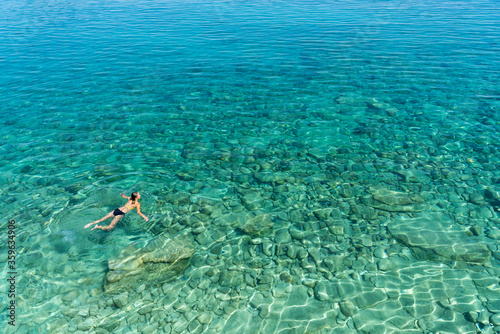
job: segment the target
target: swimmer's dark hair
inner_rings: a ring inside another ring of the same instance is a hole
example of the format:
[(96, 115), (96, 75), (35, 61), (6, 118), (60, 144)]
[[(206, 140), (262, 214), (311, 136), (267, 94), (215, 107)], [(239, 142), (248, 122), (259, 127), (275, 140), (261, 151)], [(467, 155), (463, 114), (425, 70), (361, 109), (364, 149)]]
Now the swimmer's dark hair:
[(132, 202), (135, 204), (135, 202), (139, 193), (137, 192), (133, 192), (130, 197), (131, 197)]

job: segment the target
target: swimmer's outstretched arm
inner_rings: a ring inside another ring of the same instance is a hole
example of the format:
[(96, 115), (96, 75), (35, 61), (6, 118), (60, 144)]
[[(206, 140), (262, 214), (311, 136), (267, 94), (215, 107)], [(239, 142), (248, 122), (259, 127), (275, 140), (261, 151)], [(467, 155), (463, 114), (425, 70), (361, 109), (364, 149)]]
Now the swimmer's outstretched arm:
[(137, 208), (137, 213), (142, 216), (145, 220), (145, 221), (149, 221), (149, 218), (143, 214), (140, 210), (140, 203), (138, 203)]
[(131, 198), (127, 196), (123, 193), (119, 194), (125, 199), (129, 199)]

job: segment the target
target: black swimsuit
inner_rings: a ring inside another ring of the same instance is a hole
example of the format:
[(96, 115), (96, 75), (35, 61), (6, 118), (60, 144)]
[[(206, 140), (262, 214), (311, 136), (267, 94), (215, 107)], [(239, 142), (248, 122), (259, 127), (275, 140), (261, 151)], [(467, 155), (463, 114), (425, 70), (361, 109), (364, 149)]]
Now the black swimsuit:
[(114, 210), (113, 215), (116, 216), (121, 215), (125, 215), (125, 213), (123, 212), (118, 208)]

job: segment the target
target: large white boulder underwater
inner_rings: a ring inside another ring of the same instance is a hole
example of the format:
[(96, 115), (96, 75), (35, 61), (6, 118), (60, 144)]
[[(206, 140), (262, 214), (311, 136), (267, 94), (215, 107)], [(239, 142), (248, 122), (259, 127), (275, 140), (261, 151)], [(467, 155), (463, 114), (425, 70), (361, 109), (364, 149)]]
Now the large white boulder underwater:
[(187, 267), (189, 262), (189, 258), (193, 255), (195, 250), (193, 245), (187, 236), (178, 236), (172, 239), (166, 235), (160, 235), (146, 242), (136, 242), (126, 247), (117, 258), (108, 261), (108, 270), (104, 282), (104, 288), (106, 292), (117, 293), (131, 289), (145, 283), (147, 285), (159, 285), (178, 277)]
[(486, 264), (491, 257), (491, 253), (487, 246), (488, 242), (484, 236), (479, 236), (469, 235), (466, 230), (452, 220), (447, 214), (441, 213), (430, 213), (414, 218), (396, 219), (388, 225), (388, 229), (394, 238), (411, 249), (418, 260), (429, 260), (447, 263), (451, 261), (465, 262), (472, 264)]

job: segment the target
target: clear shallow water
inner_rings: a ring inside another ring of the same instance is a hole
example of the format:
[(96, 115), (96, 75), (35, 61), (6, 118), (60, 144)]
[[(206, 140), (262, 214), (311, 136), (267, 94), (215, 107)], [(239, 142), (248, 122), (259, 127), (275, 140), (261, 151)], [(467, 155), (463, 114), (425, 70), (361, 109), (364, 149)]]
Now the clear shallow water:
[[(38, 333), (88, 331), (128, 332), (159, 329), (164, 332), (347, 333), (475, 333), (477, 329), (492, 333), (498, 321), (498, 202), (499, 50), (499, 9), (495, 2), (317, 2), (226, 2), (122, 1), (73, 3), (54, 1), (23, 3), (8, 0), (0, 5), (0, 77), (2, 217), (18, 221), (18, 331)], [(126, 245), (162, 234), (170, 236), (186, 235), (196, 249), (189, 267), (176, 280), (157, 286), (130, 286), (127, 303), (121, 304), (102, 290), (108, 264)], [(141, 191), (144, 212), (152, 219), (147, 223), (134, 213), (126, 216), (110, 234), (90, 232), (81, 228), (122, 204), (119, 192)], [(274, 226), (257, 235), (240, 230), (246, 221), (268, 214)], [(151, 304), (152, 311), (133, 314)], [(207, 266), (219, 271), (207, 274)]]

